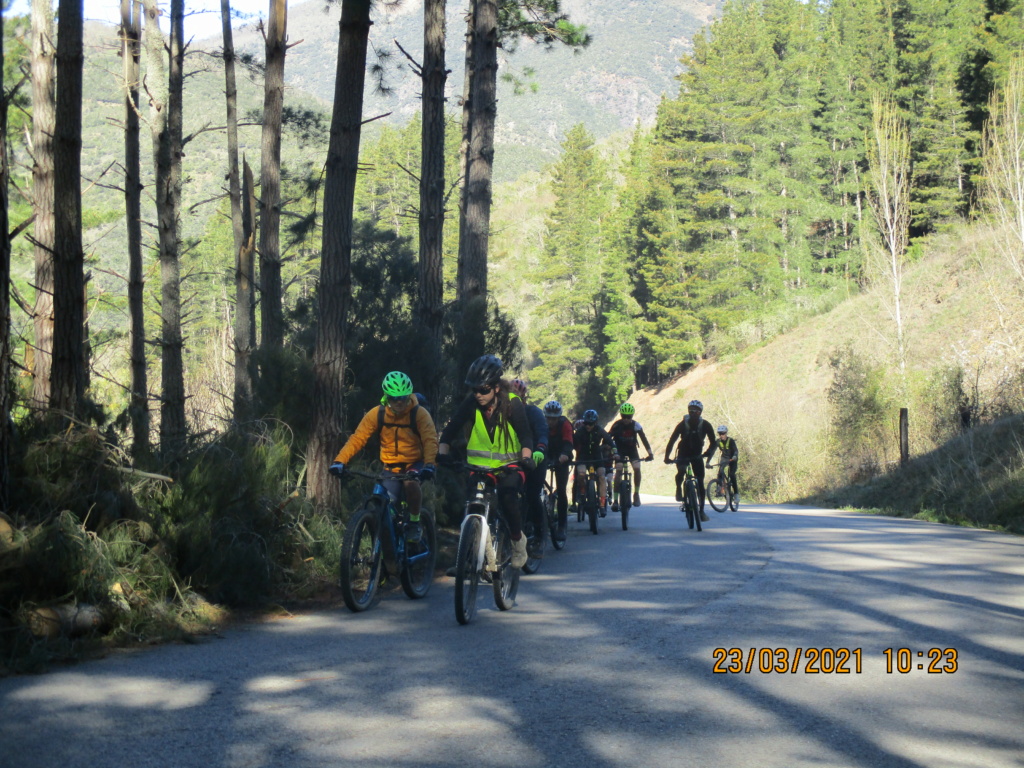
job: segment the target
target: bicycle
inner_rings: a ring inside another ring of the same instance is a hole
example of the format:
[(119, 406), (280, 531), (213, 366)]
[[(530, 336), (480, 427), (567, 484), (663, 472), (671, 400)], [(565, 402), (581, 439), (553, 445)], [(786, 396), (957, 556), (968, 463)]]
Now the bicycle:
[[(378, 599), (380, 589), (392, 573), (399, 575), (403, 590), (410, 599), (420, 599), (426, 595), (431, 585), (436, 557), (435, 523), (428, 509), (422, 509), (420, 521), (422, 534), (418, 544), (411, 546), (406, 542), (405, 533), (408, 523), (408, 509), (402, 497), (403, 481), (417, 477), (417, 473), (393, 473), (386, 470), (376, 474), (349, 469), (345, 476), (357, 476), (374, 480), (373, 489), (348, 521), (341, 548), (339, 579), (345, 605), (353, 612), (365, 611)], [(398, 482), (398, 499), (393, 498), (386, 485), (388, 481)]]
[(597, 464), (603, 464), (604, 460), (595, 461), (591, 460), (581, 460), (570, 463), (574, 466), (586, 465), (587, 471), (582, 481), (584, 485), (584, 494), (582, 500), (576, 500), (578, 522), (582, 522), (586, 516), (589, 521), (590, 531), (594, 534), (598, 533), (599, 502), (598, 493), (598, 485)]
[(676, 459), (669, 463), (686, 464), (686, 476), (683, 483), (683, 498), (680, 509), (685, 515), (689, 529), (693, 529), (695, 525), (698, 532), (702, 531), (697, 481), (691, 464), (688, 459)]
[(547, 522), (551, 543), (555, 550), (560, 550), (564, 548), (566, 541), (564, 537), (560, 538), (558, 534), (559, 522), (557, 507), (557, 497), (555, 471), (555, 464), (548, 462), (547, 470), (541, 491), (541, 503)]
[(730, 509), (736, 512), (737, 504), (726, 471), (729, 462), (719, 462), (717, 476), (707, 483), (707, 498), (713, 509), (720, 513)]
[(451, 466), (469, 469), (472, 491), (466, 502), (464, 517), (461, 525), (457, 552), (455, 582), (455, 612), (458, 623), (464, 625), (469, 623), (475, 615), (477, 590), (481, 580), (491, 583), (496, 606), (503, 612), (513, 607), (518, 588), (520, 569), (511, 566), (512, 542), (508, 526), (500, 512), (497, 496), (498, 475), (519, 469), (507, 466), (489, 469), (457, 464)]
[[(618, 493), (619, 503), (619, 509), (621, 513), (621, 523), (623, 532), (628, 530), (628, 519), (629, 511), (632, 505), (632, 483), (631, 464), (629, 459), (622, 461), (622, 465), (619, 469)], [(641, 460), (644, 461), (651, 461), (652, 457), (648, 457)]]

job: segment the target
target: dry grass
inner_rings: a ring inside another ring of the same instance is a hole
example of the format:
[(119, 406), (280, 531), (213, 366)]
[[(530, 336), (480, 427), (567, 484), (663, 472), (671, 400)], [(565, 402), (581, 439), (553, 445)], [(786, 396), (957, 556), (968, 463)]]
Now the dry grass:
[[(705, 402), (705, 417), (714, 424), (727, 423), (741, 450), (740, 489), (746, 496), (772, 503), (811, 497), (828, 498), (825, 492), (851, 482), (836, 452), (826, 394), (833, 373), (828, 360), (844, 344), (885, 373), (893, 410), (878, 427), (884, 438), (865, 448), (865, 463), (886, 470), (898, 459), (897, 414), (901, 404), (910, 408), (911, 456), (924, 456), (938, 448), (933, 422), (955, 416), (940, 411), (935, 389), (930, 383), (942, 370), (961, 369), (978, 418), (987, 423), (1008, 413), (1024, 411), (1020, 374), (1024, 361), (1024, 306), (1021, 283), (978, 228), (967, 227), (924, 243), (924, 255), (907, 269), (904, 288), (904, 316), (907, 338), (907, 378), (900, 381), (894, 333), (885, 303), (884, 288), (868, 290), (747, 353), (706, 362), (659, 389), (635, 393), (630, 399), (660, 461), (643, 475), (645, 492), (671, 494), (673, 469), (660, 463), (668, 437), (692, 397)], [(941, 513), (941, 496), (927, 497)]]

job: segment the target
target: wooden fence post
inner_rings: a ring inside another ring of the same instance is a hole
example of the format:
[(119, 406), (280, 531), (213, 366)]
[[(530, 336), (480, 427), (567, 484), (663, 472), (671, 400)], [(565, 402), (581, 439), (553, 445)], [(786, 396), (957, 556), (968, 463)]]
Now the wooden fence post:
[(905, 466), (909, 458), (908, 410), (909, 409), (904, 406), (899, 412), (900, 446), (900, 465)]

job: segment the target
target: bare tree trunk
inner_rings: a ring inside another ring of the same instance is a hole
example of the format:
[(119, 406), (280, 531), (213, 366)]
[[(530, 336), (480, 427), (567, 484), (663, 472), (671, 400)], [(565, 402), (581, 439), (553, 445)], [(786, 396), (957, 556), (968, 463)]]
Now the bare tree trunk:
[(470, 0), (466, 19), (464, 77), (462, 101), (462, 113), (461, 138), (459, 152), (459, 231), (457, 277), (457, 290), (460, 297), (464, 280), (465, 262), (465, 253), (467, 244), (465, 219), (467, 206), (466, 201), (468, 187), (466, 183), (468, 167), (473, 114), (471, 109), (473, 75), (474, 71), (473, 62), (474, 47), (473, 42), (477, 4), (476, 0)]
[(2, 7), (0, 7), (0, 510), (8, 512), (9, 484), (9, 460), (11, 445), (10, 415), (12, 406), (10, 381), (11, 359), (10, 294), (9, 290), (10, 266), (10, 248), (8, 212), (8, 191), (9, 171), (7, 151), (7, 106), (4, 76), (5, 61), (4, 48), (4, 20)]
[(145, 354), (144, 307), (144, 288), (141, 219), (140, 143), (139, 106), (140, 48), (142, 16), (139, 0), (121, 0), (123, 73), (125, 82), (125, 197), (129, 274), (128, 288), (131, 382), (130, 411), (135, 455), (147, 453), (150, 447), (149, 438), (148, 382)]
[(255, 296), (254, 273), (255, 239), (255, 213), (256, 205), (253, 174), (249, 164), (243, 159), (244, 170), (241, 197), (242, 244), (237, 251), (236, 264), (235, 337), (234, 341), (235, 357), (234, 417), (236, 421), (242, 421), (251, 415), (254, 376), (252, 355), (255, 336)]
[(242, 186), (239, 171), (237, 95), (230, 0), (221, 0), (223, 55), (225, 74), (226, 117), (228, 148), (228, 175), (235, 262), (235, 268), (234, 363), (233, 417), (236, 422), (245, 421), (251, 414), (253, 395), (253, 380), (251, 368), (253, 337), (250, 333), (249, 319), (254, 307), (254, 292), (251, 273), (252, 249), (243, 220)]
[(81, 228), (81, 185), (83, 30), (82, 0), (60, 0), (58, 8), (58, 30), (56, 104), (56, 130), (54, 136), (55, 191), (54, 196), (55, 226), (54, 273), (54, 337), (51, 376), (51, 408), (73, 415), (80, 411), (87, 386), (87, 368), (84, 339), (84, 259)]
[(278, 349), (283, 345), (284, 328), (282, 306), (280, 235), (281, 196), (280, 191), (281, 135), (285, 69), (287, 8), (286, 0), (270, 0), (269, 15), (265, 41), (266, 58), (264, 108), (262, 128), (262, 141), (259, 239), (262, 335), (260, 348), (265, 352)]
[[(443, 284), (443, 258), (445, 138), (444, 92), (447, 73), (445, 66), (445, 0), (424, 0), (424, 55), (422, 77), (422, 131), (419, 226), (420, 255), (419, 302), (419, 326), (424, 329), (429, 361), (442, 360)], [(440, 366), (430, 365), (425, 368), (427, 379), (423, 385), (431, 403), (440, 403)]]
[(876, 96), (872, 100), (873, 131), (867, 152), (871, 176), (871, 192), (869, 202), (885, 246), (886, 252), (882, 270), (891, 290), (892, 302), (890, 309), (896, 329), (898, 365), (905, 384), (906, 345), (901, 303), (902, 285), (909, 234), (909, 193), (911, 177), (909, 131), (893, 100)]
[(490, 212), (492, 200), (493, 145), (496, 115), (497, 59), (497, 0), (477, 0), (473, 36), (473, 76), (470, 102), (472, 114), (470, 143), (465, 182), (466, 187), (465, 232), (460, 232), (460, 239), (465, 238), (465, 251), (460, 246), (459, 296), (462, 307), (465, 333), (464, 354), (470, 358), (483, 353), (487, 295), (487, 268)]
[[(153, 138), (159, 260), (161, 267), (161, 395), (160, 441), (162, 453), (173, 454), (186, 438), (180, 311), (180, 290), (178, 252), (178, 219), (180, 179), (173, 171), (176, 164), (180, 170), (180, 138), (176, 146), (178, 157), (175, 163), (173, 114), (177, 108), (180, 116), (181, 98), (180, 81), (182, 17), (174, 12), (182, 10), (182, 0), (172, 2), (171, 76), (165, 80), (164, 58), (165, 44), (158, 23), (157, 0), (144, 0), (146, 18), (145, 30), (148, 56), (147, 85), (150, 95), (150, 126)], [(177, 80), (177, 95), (167, 86)]]
[(360, 139), (367, 42), (369, 32), (371, 0), (344, 0), (342, 7), (332, 123), (326, 170), (320, 283), (318, 292), (319, 316), (314, 359), (313, 422), (308, 452), (308, 473), (309, 493), (320, 505), (335, 505), (339, 496), (337, 483), (332, 482), (327, 470), (330, 461), (339, 449), (344, 428), (343, 409), (346, 325), (351, 294), (351, 260), (353, 207)]
[(33, 188), (35, 288), (32, 402), (35, 408), (44, 409), (49, 406), (53, 335), (54, 173), (53, 138), (55, 131), (54, 73), (55, 65), (53, 6), (51, 0), (33, 0), (31, 15), (32, 37), (31, 56), (32, 108), (33, 112), (32, 131)]

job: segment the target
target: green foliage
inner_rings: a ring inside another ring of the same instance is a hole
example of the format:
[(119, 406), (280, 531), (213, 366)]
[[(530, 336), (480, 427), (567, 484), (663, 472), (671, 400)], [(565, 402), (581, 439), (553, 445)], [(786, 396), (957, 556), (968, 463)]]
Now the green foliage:
[(883, 469), (886, 457), (885, 446), (892, 444), (893, 427), (892, 422), (893, 405), (887, 379), (887, 372), (883, 367), (874, 365), (847, 345), (835, 351), (829, 359), (833, 377), (825, 396), (831, 408), (831, 429), (836, 455), (853, 477), (871, 476)]

